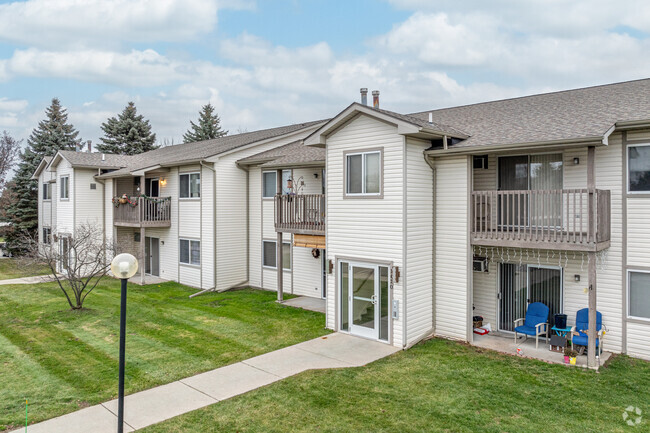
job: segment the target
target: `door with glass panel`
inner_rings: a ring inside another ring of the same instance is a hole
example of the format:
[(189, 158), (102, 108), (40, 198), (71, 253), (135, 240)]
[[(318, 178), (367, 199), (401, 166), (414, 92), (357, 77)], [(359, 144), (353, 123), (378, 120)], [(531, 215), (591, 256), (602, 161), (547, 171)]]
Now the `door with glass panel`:
[(514, 320), (525, 317), (528, 304), (535, 302), (541, 302), (550, 308), (549, 320), (550, 324), (555, 314), (563, 313), (563, 284), (562, 269), (558, 267), (530, 265), (522, 265), (507, 263), (501, 263), (499, 270), (499, 290), (498, 294), (499, 304), (499, 330), (510, 332), (514, 331)]
[(159, 276), (160, 272), (159, 257), (159, 239), (152, 237), (145, 237), (145, 274), (147, 274), (155, 276)]
[(388, 341), (389, 311), (388, 305), (389, 299), (389, 274), (387, 266), (347, 262), (340, 262), (340, 269), (340, 321), (339, 326), (340, 330), (364, 337)]

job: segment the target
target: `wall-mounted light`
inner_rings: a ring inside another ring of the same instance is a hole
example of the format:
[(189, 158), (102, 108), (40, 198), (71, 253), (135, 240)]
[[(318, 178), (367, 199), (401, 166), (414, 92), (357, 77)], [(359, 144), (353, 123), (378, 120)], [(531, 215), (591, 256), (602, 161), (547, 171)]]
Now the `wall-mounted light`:
[(160, 186), (165, 187), (167, 183), (167, 179), (161, 178), (159, 181)]
[(580, 276), (579, 274), (575, 274), (574, 277), (575, 282), (580, 282)]
[(574, 165), (579, 165), (580, 161), (581, 160), (577, 157), (574, 157), (573, 160)]
[(313, 175), (315, 176), (313, 177), (317, 179), (319, 177), (318, 173), (314, 173)]
[(401, 274), (398, 266), (395, 266), (394, 269), (395, 283), (399, 283), (400, 278)]

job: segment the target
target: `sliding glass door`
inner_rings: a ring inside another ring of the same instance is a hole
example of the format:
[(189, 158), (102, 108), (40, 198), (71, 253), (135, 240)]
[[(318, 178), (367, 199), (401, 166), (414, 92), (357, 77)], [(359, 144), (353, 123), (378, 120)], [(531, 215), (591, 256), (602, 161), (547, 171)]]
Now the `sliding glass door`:
[(558, 267), (527, 265), (521, 265), (506, 263), (501, 263), (499, 270), (499, 290), (498, 294), (499, 304), (499, 330), (510, 332), (514, 331), (514, 320), (525, 317), (528, 304), (535, 302), (541, 302), (550, 308), (549, 319), (550, 324), (554, 315), (563, 312), (563, 282), (562, 269)]

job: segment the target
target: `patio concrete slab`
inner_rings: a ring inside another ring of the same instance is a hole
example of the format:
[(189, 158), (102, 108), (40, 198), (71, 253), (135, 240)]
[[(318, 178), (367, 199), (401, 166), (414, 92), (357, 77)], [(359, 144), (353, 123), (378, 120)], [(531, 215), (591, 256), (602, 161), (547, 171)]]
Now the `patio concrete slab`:
[(181, 380), (181, 382), (218, 400), (223, 400), (269, 384), (282, 379), (282, 377), (278, 376), (243, 363), (239, 362), (234, 364)]
[[(168, 384), (126, 396), (125, 401), (125, 431), (130, 432), (218, 402), (311, 369), (343, 368), (363, 365), (401, 350), (389, 345), (344, 334), (335, 333), (305, 342)], [(28, 433), (111, 433), (117, 430), (117, 399), (108, 402), (29, 426)], [(12, 433), (21, 433), (25, 429), (19, 429)]]
[(326, 300), (324, 299), (305, 296), (300, 296), (284, 301), (282, 305), (285, 305), (308, 310), (322, 313), (326, 313)]
[(402, 349), (387, 344), (363, 338), (340, 333), (336, 333), (327, 336), (297, 344), (296, 348), (338, 360), (352, 366), (362, 366), (397, 352)]
[[(539, 343), (539, 347), (535, 349), (535, 338), (529, 338), (526, 340), (522, 337), (515, 343), (513, 336), (493, 333), (484, 336), (473, 334), (473, 345), (479, 347), (497, 351), (508, 354), (517, 355), (517, 348), (521, 348), (523, 357), (536, 359), (551, 363), (564, 364), (564, 357), (563, 353), (551, 352), (545, 338), (540, 338)], [(586, 350), (584, 355), (578, 356), (576, 366), (581, 367), (587, 367)], [(600, 365), (603, 365), (612, 355), (610, 352), (604, 351), (600, 357)]]
[(242, 362), (243, 363), (283, 378), (291, 376), (310, 369), (319, 369), (334, 368), (351, 367), (351, 364), (332, 358), (303, 350), (292, 346), (279, 351), (271, 352)]
[[(96, 405), (40, 423), (28, 426), (27, 433), (86, 433), (90, 432), (97, 433), (113, 433), (117, 431), (117, 417), (107, 409), (101, 405)], [(131, 432), (135, 430), (127, 423), (124, 424), (124, 432)], [(11, 433), (25, 433), (25, 427), (16, 430)]]
[[(139, 429), (172, 417), (204, 407), (219, 401), (178, 381), (172, 383), (129, 395), (125, 397), (125, 407), (124, 418), (125, 422), (134, 428)], [(109, 410), (117, 416), (118, 400), (113, 400), (102, 404)]]

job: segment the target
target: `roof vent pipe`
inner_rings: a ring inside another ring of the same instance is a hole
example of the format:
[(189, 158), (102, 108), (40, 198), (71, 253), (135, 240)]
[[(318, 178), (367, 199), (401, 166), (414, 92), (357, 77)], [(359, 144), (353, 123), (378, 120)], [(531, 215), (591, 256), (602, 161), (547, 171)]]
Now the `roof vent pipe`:
[(361, 104), (367, 106), (367, 99), (368, 89), (366, 88), (362, 88), (360, 89), (361, 97)]
[(105, 155), (106, 154), (102, 153), (101, 158), (102, 161), (105, 161)]
[(374, 90), (373, 92), (372, 90), (373, 102), (373, 108), (378, 109), (379, 107), (379, 96), (380, 92), (378, 90)]
[(433, 113), (430, 112), (429, 114), (429, 118), (428, 122), (431, 123), (433, 123)]
[(87, 152), (90, 153), (92, 152), (92, 142), (91, 140), (87, 140)]

